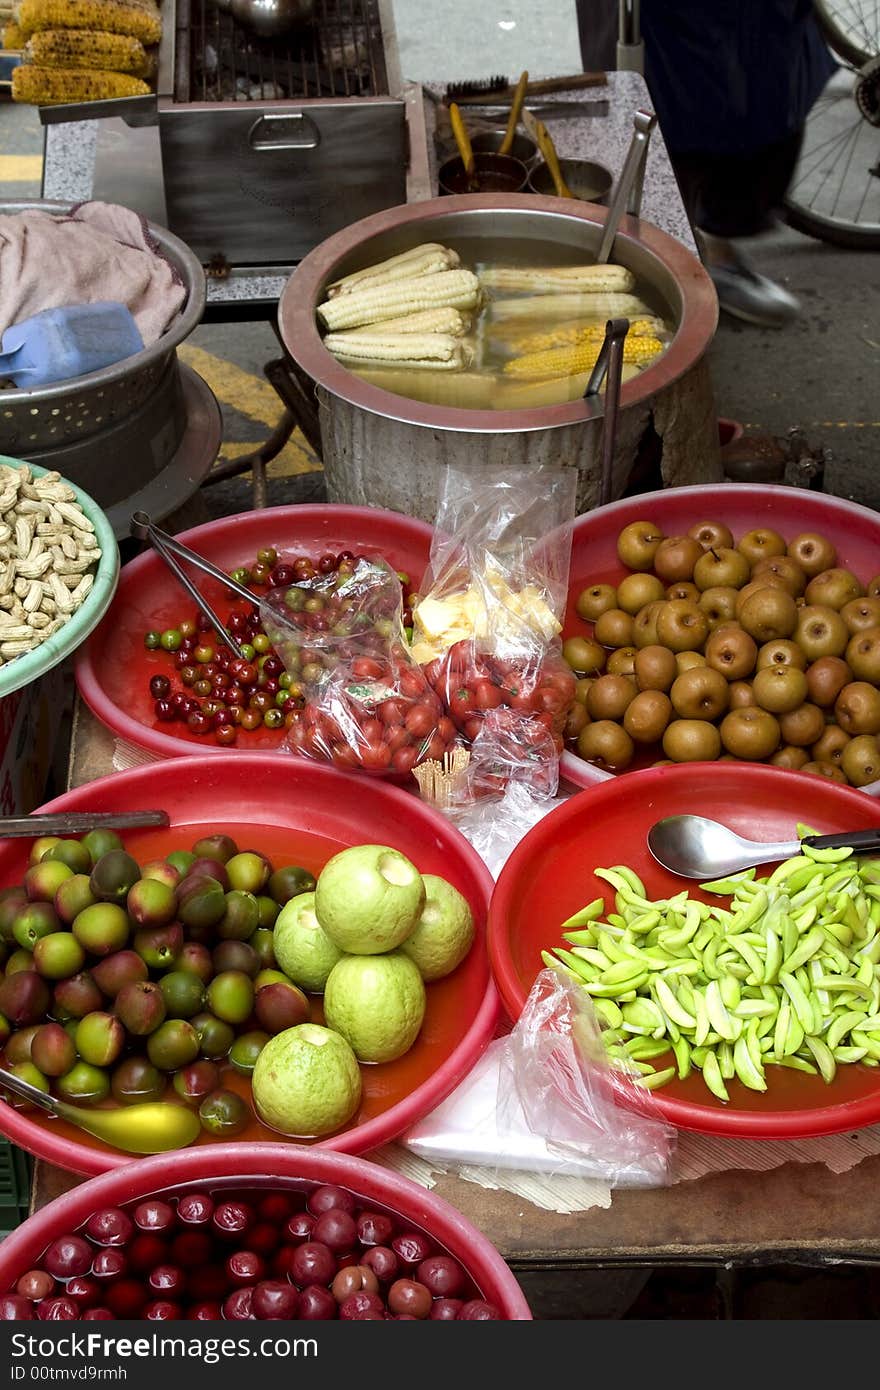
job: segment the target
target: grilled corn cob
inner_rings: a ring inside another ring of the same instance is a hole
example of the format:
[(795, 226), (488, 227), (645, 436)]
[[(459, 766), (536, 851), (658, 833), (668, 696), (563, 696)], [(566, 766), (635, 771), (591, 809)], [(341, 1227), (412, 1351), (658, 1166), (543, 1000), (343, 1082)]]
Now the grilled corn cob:
[(379, 366), (394, 365), (400, 367), (426, 368), (437, 370), (458, 370), (473, 363), (472, 349), (460, 339), (440, 333), (414, 334), (384, 333), (377, 328), (372, 335), (340, 334), (328, 334), (324, 340), (325, 347), (337, 358)]
[[(382, 334), (394, 332), (406, 334), (425, 333), (434, 333), (449, 334), (454, 337), (463, 337), (470, 329), (470, 316), (463, 314), (457, 309), (449, 307), (440, 307), (410, 314), (382, 321)], [(374, 330), (371, 325), (351, 330), (351, 335), (360, 336), (372, 334)]]
[(327, 292), (329, 298), (403, 279), (417, 277), (447, 269), (458, 268), (459, 258), (456, 252), (437, 243), (425, 243), (385, 261), (346, 276), (330, 285)]
[(54, 105), (150, 94), (150, 88), (145, 82), (133, 76), (110, 72), (82, 69), (46, 68), (24, 63), (14, 69), (12, 75), (12, 99), (17, 102), (39, 105)]
[(138, 40), (126, 35), (85, 30), (50, 30), (36, 33), (28, 40), (25, 51), (28, 61), (38, 66), (53, 68), (86, 69), (124, 73), (142, 77), (149, 71), (149, 59), (143, 46)]
[(145, 45), (157, 44), (161, 38), (162, 24), (157, 5), (151, 0), (20, 0), (19, 23), (27, 38), (37, 31), (64, 29), (79, 29), (130, 35)]
[(595, 264), (575, 267), (539, 268), (492, 267), (479, 272), (482, 286), (493, 291), (548, 293), (574, 291), (602, 293), (631, 292), (635, 286), (635, 275), (625, 267), (609, 264)]
[(423, 276), (388, 283), (379, 287), (356, 290), (327, 301), (318, 307), (317, 311), (327, 328), (333, 331), (361, 326), (395, 318), (409, 310), (418, 311), (434, 307), (475, 308), (480, 296), (479, 282), (472, 272), (464, 270), (446, 270)]
[[(505, 363), (503, 370), (506, 376), (523, 380), (540, 380), (575, 375), (592, 369), (601, 348), (601, 340), (531, 352)], [(663, 344), (656, 338), (641, 337), (630, 340), (628, 334), (623, 345), (623, 361), (629, 364), (643, 366), (662, 351)]]
[(19, 50), (23, 48), (25, 43), (25, 36), (19, 25), (13, 21), (5, 25), (2, 34), (2, 44), (4, 49), (9, 50)]
[[(561, 324), (553, 328), (515, 333), (499, 333), (496, 346), (522, 354), (554, 348), (571, 347), (586, 343), (602, 343), (605, 335), (605, 325), (594, 321), (585, 323)], [(661, 318), (653, 317), (632, 320), (627, 336), (627, 341), (637, 338), (657, 338), (669, 331)]]
[(492, 319), (545, 320), (549, 322), (591, 318), (602, 323), (613, 317), (641, 318), (650, 315), (650, 308), (637, 296), (627, 293), (561, 293), (495, 300), (489, 305)]

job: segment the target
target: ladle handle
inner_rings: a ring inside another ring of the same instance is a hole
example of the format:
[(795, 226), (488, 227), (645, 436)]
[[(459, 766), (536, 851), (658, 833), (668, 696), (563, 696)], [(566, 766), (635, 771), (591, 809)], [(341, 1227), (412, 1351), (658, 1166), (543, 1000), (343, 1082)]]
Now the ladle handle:
[[(634, 115), (634, 132), (618, 183), (612, 195), (596, 260), (597, 264), (605, 264), (609, 260), (621, 218), (627, 209), (631, 211), (635, 196), (631, 197), (637, 189), (639, 208), (649, 138), (658, 120), (654, 113), (639, 109)], [(637, 207), (633, 215), (639, 211)]]
[(521, 74), (515, 90), (504, 137), (498, 149), (499, 154), (508, 155), (511, 150), (525, 97), (528, 84), (528, 71), (524, 70)]
[(800, 844), (816, 849), (852, 848), (855, 852), (880, 850), (880, 828), (820, 835), (815, 835), (804, 837)]
[(8, 1090), (19, 1097), (56, 1116), (63, 1115), (63, 1104), (32, 1085), (3, 1068), (0, 1068), (0, 1088)]
[(474, 176), (474, 155), (469, 136), (458, 105), (454, 102), (449, 105), (449, 117), (452, 130), (459, 153), (462, 159), (466, 176), (470, 181)]

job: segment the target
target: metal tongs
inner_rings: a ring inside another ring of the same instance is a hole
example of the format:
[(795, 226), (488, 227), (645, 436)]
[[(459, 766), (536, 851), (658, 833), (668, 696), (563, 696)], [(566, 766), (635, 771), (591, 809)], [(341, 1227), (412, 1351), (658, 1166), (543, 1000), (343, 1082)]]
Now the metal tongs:
[[(598, 394), (607, 375), (603, 421), (599, 498), (598, 505), (605, 505), (612, 500), (613, 463), (623, 364), (624, 344), (630, 325), (627, 318), (607, 320), (605, 338), (584, 391), (585, 400)], [(609, 207), (596, 260), (597, 265), (608, 263), (619, 226), (625, 208), (630, 216), (639, 217), (649, 140), (657, 121), (655, 113), (638, 109), (633, 118), (634, 132), (619, 180)]]
[(242, 648), (212, 607), (196, 587), (177, 561), (177, 556), (217, 581), (232, 593), (252, 604), (256, 602), (254, 594), (212, 563), (182, 544), (169, 534), (154, 525), (149, 515), (142, 511), (137, 511), (130, 517), (130, 533), (134, 538), (148, 541), (212, 626), (219, 639), (225, 643), (237, 658), (242, 659)]

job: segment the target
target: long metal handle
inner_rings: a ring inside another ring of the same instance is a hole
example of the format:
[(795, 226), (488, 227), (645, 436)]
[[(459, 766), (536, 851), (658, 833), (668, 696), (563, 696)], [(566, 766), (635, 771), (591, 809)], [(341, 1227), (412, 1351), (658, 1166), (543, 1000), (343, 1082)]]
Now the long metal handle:
[[(237, 658), (242, 659), (243, 653), (239, 644), (225, 626), (217, 613), (195, 586), (174, 558), (173, 547), (166, 546), (164, 536), (153, 525), (148, 515), (143, 512), (136, 512), (131, 517), (130, 528), (133, 535), (142, 539), (147, 539), (204, 616), (208, 619), (216, 634), (229, 648)], [(246, 591), (250, 602), (254, 602), (254, 596)]]
[(807, 845), (815, 849), (825, 849), (850, 847), (855, 851), (867, 851), (880, 850), (880, 828), (821, 835), (806, 836), (801, 842), (802, 845)]
[(634, 187), (639, 187), (639, 205), (641, 198), (639, 171), (641, 167), (643, 178), (648, 142), (658, 120), (654, 113), (639, 109), (634, 116), (634, 132), (621, 174), (611, 200), (596, 260), (598, 264), (608, 263), (619, 225), (624, 212), (629, 206)]
[(0, 1089), (4, 1088), (21, 1098), (54, 1115), (62, 1115), (62, 1104), (36, 1087), (0, 1067)]
[(153, 524), (145, 512), (136, 512), (131, 519), (132, 534), (141, 539), (150, 539), (151, 535), (156, 537), (168, 551), (219, 582), (228, 590), (252, 603), (256, 601), (253, 593), (205, 558), (181, 543), (168, 533)]
[(603, 379), (607, 376), (604, 406), (599, 497), (598, 505), (603, 506), (612, 500), (613, 466), (620, 390), (622, 375), (624, 342), (630, 326), (629, 320), (624, 317), (607, 321), (605, 338), (584, 393), (585, 398), (597, 394), (601, 387)]
[(93, 829), (101, 828), (114, 829), (129, 829), (147, 827), (166, 827), (170, 825), (170, 815), (164, 810), (151, 810), (115, 813), (75, 813), (71, 812), (51, 813), (21, 817), (0, 817), (0, 839), (11, 838), (84, 834)]

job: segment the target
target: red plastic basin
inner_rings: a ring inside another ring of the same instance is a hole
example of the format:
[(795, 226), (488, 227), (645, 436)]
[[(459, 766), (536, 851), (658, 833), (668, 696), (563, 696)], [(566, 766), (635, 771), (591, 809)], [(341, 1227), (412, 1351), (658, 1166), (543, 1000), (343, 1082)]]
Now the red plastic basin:
[[(234, 750), (224, 749), (211, 738), (192, 734), (183, 723), (159, 724), (148, 688), (150, 676), (169, 671), (167, 654), (146, 651), (142, 641), (147, 630), (170, 627), (195, 606), (156, 553), (147, 550), (123, 567), (114, 601), (103, 620), (77, 654), (74, 673), (80, 693), (94, 714), (117, 736), (160, 757), (277, 749), (286, 731), (261, 729), (244, 734)], [(433, 530), (421, 521), (381, 509), (335, 505), (304, 505), (274, 508), (232, 516), (191, 529), (176, 538), (225, 571), (253, 563), (259, 549), (272, 546), (284, 554), (305, 554), (314, 559), (327, 552), (352, 551), (380, 555), (418, 582), (427, 566)], [(222, 618), (235, 606), (241, 606), (221, 585), (190, 569), (188, 574)]]
[[(493, 881), (482, 860), (448, 820), (414, 796), (379, 781), (366, 781), (288, 756), (246, 755), (168, 760), (94, 781), (49, 803), (43, 811), (118, 811), (164, 806), (170, 813), (173, 828), (123, 832), (124, 844), (140, 863), (192, 843), (211, 828), (232, 835), (242, 847), (263, 848), (276, 865), (298, 863), (315, 873), (341, 848), (360, 843), (387, 843), (408, 855), (422, 872), (438, 874), (453, 883), (470, 902), (479, 934), (470, 953), (454, 973), (428, 986), (425, 1022), (413, 1049), (396, 1061), (362, 1068), (364, 1093), (360, 1111), (348, 1127), (317, 1146), (359, 1154), (391, 1140), (442, 1101), (472, 1067), (493, 1035), (499, 1007), (485, 947), (485, 921)], [(0, 1101), (0, 1132), (30, 1152), (75, 1173), (92, 1174), (132, 1162), (130, 1157), (53, 1118), (15, 1109)], [(0, 888), (22, 881), (30, 842), (18, 839), (0, 843)], [(239, 1141), (246, 1150), (249, 1140), (277, 1141), (278, 1136), (255, 1120)], [(198, 1141), (200, 1153), (217, 1145), (206, 1136)], [(242, 1080), (231, 1073), (222, 1084), (240, 1087)]]
[[(642, 878), (649, 898), (670, 896), (684, 888), (706, 901), (720, 901), (700, 893), (696, 883), (668, 873), (651, 856), (645, 839), (652, 824), (664, 816), (689, 813), (711, 816), (751, 839), (777, 842), (796, 838), (795, 825), (803, 820), (822, 833), (874, 827), (877, 823), (877, 804), (861, 792), (814, 776), (761, 765), (718, 762), (659, 767), (607, 781), (569, 799), (536, 825), (516, 848), (498, 878), (490, 908), (488, 940), (492, 968), (506, 1010), (513, 1020), (518, 1017), (535, 978), (543, 967), (541, 951), (564, 945), (559, 924), (599, 895), (612, 912), (614, 895), (606, 881), (593, 877), (593, 868), (627, 864)], [(774, 1068), (766, 1093), (750, 1091), (737, 1080), (727, 1083), (731, 1101), (727, 1105), (708, 1092), (698, 1072), (652, 1093), (665, 1119), (685, 1129), (720, 1135), (767, 1139), (802, 1138), (852, 1130), (880, 1122), (880, 1070), (856, 1065), (839, 1066), (835, 1080), (827, 1086), (820, 1077)], [(658, 1057), (657, 1068), (673, 1064)]]
[(372, 1206), (377, 1205), (436, 1240), (465, 1268), (486, 1300), (495, 1304), (507, 1320), (529, 1320), (532, 1314), (516, 1279), (494, 1246), (451, 1205), (406, 1178), (364, 1160), (346, 1155), (282, 1144), (223, 1144), (207, 1149), (187, 1150), (137, 1161), (82, 1184), (46, 1205), (0, 1243), (0, 1291), (7, 1291), (22, 1274), (34, 1266), (52, 1239), (78, 1229), (95, 1211), (156, 1195), (171, 1195), (183, 1188), (209, 1185), (213, 1192), (224, 1186), (239, 1190), (258, 1185), (307, 1191), (317, 1184), (337, 1184)]
[[(839, 564), (853, 571), (864, 584), (880, 571), (880, 513), (841, 498), (787, 486), (731, 483), (674, 488), (635, 496), (598, 508), (577, 518), (573, 527), (569, 596), (563, 637), (588, 634), (593, 628), (578, 618), (573, 605), (579, 592), (593, 583), (617, 584), (628, 572), (617, 559), (616, 544), (620, 531), (634, 520), (654, 520), (667, 536), (680, 535), (703, 520), (717, 520), (726, 523), (737, 540), (748, 531), (764, 525), (777, 531), (787, 540), (804, 531), (820, 531), (837, 547)], [(635, 761), (631, 769), (621, 774), (608, 773), (566, 749), (561, 758), (561, 774), (566, 783), (585, 788), (643, 768), (662, 753)], [(871, 795), (880, 795), (880, 780), (863, 789)]]

